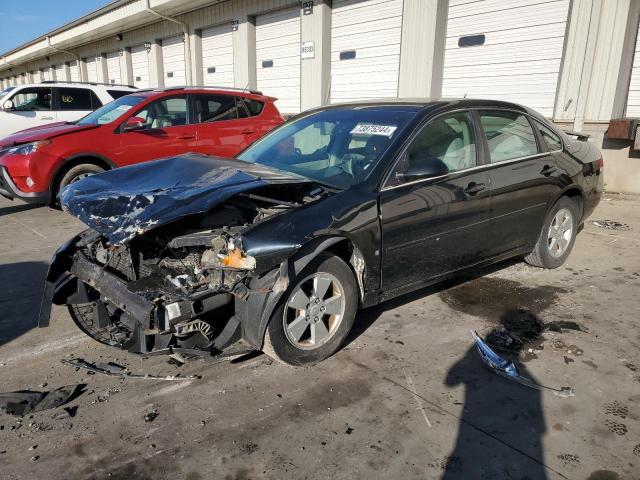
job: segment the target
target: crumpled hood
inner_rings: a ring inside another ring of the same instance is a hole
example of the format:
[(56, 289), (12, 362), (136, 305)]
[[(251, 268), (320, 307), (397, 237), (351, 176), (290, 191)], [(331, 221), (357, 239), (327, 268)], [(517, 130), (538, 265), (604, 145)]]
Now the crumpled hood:
[(60, 192), (60, 201), (63, 209), (105, 237), (114, 245), (126, 243), (136, 236), (185, 216), (205, 212), (235, 194), (275, 183), (294, 183), (309, 182), (306, 178), (243, 161), (192, 154), (182, 156), (143, 163), (87, 177), (68, 186)]
[(69, 124), (65, 122), (59, 122), (31, 128), (20, 131), (1, 139), (0, 142), (0, 148), (4, 148), (15, 145), (33, 142), (41, 140), (47, 140), (59, 136), (80, 131), (97, 128), (95, 125), (83, 125)]

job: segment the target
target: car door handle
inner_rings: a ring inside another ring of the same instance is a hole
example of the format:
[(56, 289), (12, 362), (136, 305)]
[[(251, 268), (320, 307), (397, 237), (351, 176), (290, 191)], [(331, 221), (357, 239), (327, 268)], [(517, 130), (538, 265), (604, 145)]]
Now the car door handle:
[(558, 167), (549, 165), (545, 165), (543, 169), (542, 169), (540, 173), (545, 176), (549, 176), (559, 171)]
[(241, 132), (241, 133), (245, 135), (254, 134), (255, 132), (255, 130), (246, 129)]
[(52, 116), (43, 116), (41, 117), (40, 118), (40, 119), (45, 120), (52, 120), (55, 118)]
[(181, 140), (188, 140), (195, 139), (195, 135), (184, 135), (176, 137)]
[(486, 186), (484, 183), (480, 183), (472, 182), (464, 189), (464, 193), (471, 196), (476, 194), (484, 190), (485, 190)]

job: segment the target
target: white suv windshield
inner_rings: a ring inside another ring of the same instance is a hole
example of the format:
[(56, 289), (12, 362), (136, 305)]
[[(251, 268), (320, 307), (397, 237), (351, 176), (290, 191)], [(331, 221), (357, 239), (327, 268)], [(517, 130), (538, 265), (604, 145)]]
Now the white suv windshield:
[(76, 122), (80, 125), (102, 125), (113, 122), (126, 113), (133, 107), (142, 102), (146, 98), (139, 96), (130, 95), (120, 98), (107, 104)]

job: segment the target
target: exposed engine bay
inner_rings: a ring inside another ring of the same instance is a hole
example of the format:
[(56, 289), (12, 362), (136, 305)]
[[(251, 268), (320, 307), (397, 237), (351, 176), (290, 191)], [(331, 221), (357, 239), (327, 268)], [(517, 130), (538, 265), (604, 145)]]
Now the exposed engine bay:
[[(276, 280), (268, 287), (253, 291), (250, 285), (251, 279), (266, 274), (258, 266), (256, 259), (245, 251), (242, 238), (254, 227), (289, 210), (315, 201), (326, 194), (325, 188), (309, 183), (269, 185), (236, 194), (217, 205), (206, 214), (190, 215), (143, 233), (120, 245), (114, 245), (105, 236), (88, 229), (74, 242), (63, 249), (68, 273), (66, 281), (58, 282), (53, 297), (54, 304), (67, 304), (75, 323), (85, 332), (100, 342), (139, 353), (175, 348), (212, 352), (219, 351), (241, 337), (241, 326), (235, 315), (235, 299), (245, 300), (251, 295), (268, 293), (275, 288), (286, 290), (286, 275), (275, 275)], [(277, 264), (269, 267), (278, 270)]]

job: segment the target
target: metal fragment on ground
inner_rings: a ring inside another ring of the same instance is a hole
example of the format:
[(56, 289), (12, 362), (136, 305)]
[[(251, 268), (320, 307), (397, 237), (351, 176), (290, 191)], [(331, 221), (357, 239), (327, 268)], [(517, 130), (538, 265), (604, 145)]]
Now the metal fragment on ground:
[(85, 384), (74, 385), (61, 387), (55, 390), (42, 392), (25, 390), (21, 391), (5, 393), (0, 393), (0, 409), (11, 415), (22, 416), (31, 413), (59, 407), (76, 398), (84, 391)]
[(93, 373), (97, 373), (109, 376), (115, 376), (125, 378), (148, 380), (171, 381), (192, 381), (201, 379), (201, 376), (197, 375), (193, 375), (181, 377), (171, 375), (165, 376), (146, 374), (138, 374), (123, 370), (119, 372), (114, 372), (110, 369), (103, 369), (92, 363), (80, 358), (74, 358), (72, 359), (63, 359), (61, 363), (77, 368), (81, 368)]
[(478, 335), (476, 331), (470, 331), (475, 341), (476, 348), (484, 364), (497, 374), (503, 377), (517, 382), (525, 386), (539, 390), (548, 390), (553, 391), (556, 395), (564, 398), (574, 396), (574, 390), (570, 387), (562, 387), (558, 389), (541, 385), (521, 375), (515, 363), (501, 357), (490, 348)]
[(630, 226), (624, 223), (614, 220), (592, 220), (591, 223), (596, 226), (601, 228), (615, 230), (630, 230)]

